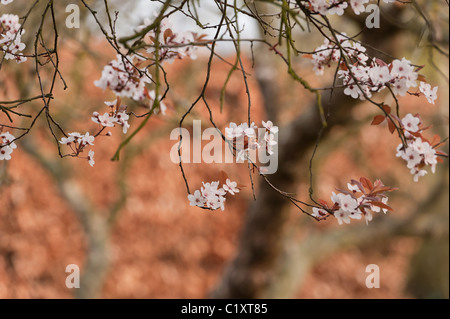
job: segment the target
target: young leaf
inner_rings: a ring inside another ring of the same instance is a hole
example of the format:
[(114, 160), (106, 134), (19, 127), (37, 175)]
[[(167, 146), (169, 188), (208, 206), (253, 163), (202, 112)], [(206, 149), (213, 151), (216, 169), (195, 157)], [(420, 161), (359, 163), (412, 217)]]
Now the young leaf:
[(318, 202), (319, 203), (324, 207), (327, 207), (328, 209), (328, 203), (324, 200), (320, 199), (317, 200)]
[(364, 177), (361, 177), (360, 180), (361, 184), (367, 189), (370, 191), (373, 189), (373, 186), (370, 180)]
[(379, 115), (375, 116), (371, 124), (372, 125), (378, 125), (382, 123), (387, 118), (383, 115)]
[(371, 204), (374, 206), (381, 207), (379, 208), (390, 210), (388, 211), (393, 211), (393, 209), (389, 206), (379, 201), (371, 201)]
[(419, 74), (417, 80), (423, 82), (427, 83), (425, 75)]
[(396, 127), (392, 120), (389, 118), (388, 117), (387, 124), (388, 122), (388, 127), (391, 134), (392, 134), (396, 131)]
[(383, 105), (383, 110), (388, 114), (390, 114), (392, 109), (391, 108), (389, 105)]

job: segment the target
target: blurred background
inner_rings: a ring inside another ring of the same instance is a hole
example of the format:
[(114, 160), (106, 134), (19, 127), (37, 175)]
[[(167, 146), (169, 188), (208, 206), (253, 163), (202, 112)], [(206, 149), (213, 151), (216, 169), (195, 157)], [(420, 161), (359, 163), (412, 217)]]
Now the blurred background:
[[(227, 199), (225, 211), (210, 212), (190, 207), (179, 167), (171, 162), (169, 154), (174, 142), (169, 139), (170, 133), (202, 90), (206, 73), (208, 51), (204, 48), (196, 61), (184, 60), (164, 65), (171, 88), (166, 101), (169, 108), (168, 115), (153, 118), (127, 148), (119, 162), (109, 161), (124, 136), (116, 129), (111, 137), (96, 140), (96, 164), (93, 169), (84, 161), (70, 158), (60, 159), (45, 120), (38, 121), (31, 134), (20, 140), (11, 161), (0, 161), (0, 298), (399, 298), (449, 298), (449, 224), (448, 161), (438, 166), (436, 174), (429, 174), (415, 184), (403, 161), (394, 156), (399, 140), (384, 126), (369, 126), (378, 110), (367, 103), (349, 100), (337, 90), (331, 98), (324, 92), (324, 102), (331, 114), (330, 123), (320, 142), (313, 164), (313, 184), (316, 197), (327, 199), (335, 188), (344, 188), (349, 180), (365, 176), (399, 188), (389, 199), (394, 212), (376, 215), (368, 226), (362, 221), (339, 227), (335, 219), (319, 222), (305, 215), (255, 176), (256, 201), (253, 197), (247, 164), (185, 164), (186, 174), (192, 189), (199, 189), (202, 181), (217, 180), (221, 169), (245, 187), (238, 196)], [(314, 96), (289, 77), (284, 63), (268, 47), (254, 45), (253, 52), (244, 47), (243, 62), (249, 75), (248, 82), (252, 97), (252, 117), (255, 122), (271, 119), (280, 129), (279, 171), (270, 180), (281, 189), (307, 200), (310, 182), (309, 163), (321, 127)], [(390, 5), (382, 8), (381, 29), (367, 30), (360, 36), (362, 41), (398, 58), (404, 57), (426, 67), (422, 72), (433, 86), (439, 85), (437, 104), (429, 105), (424, 97), (408, 96), (400, 99), (402, 113), (420, 113), (425, 123), (433, 123), (432, 133), (448, 137), (448, 6), (442, 1), (414, 1), (414, 5)], [(88, 121), (93, 111), (104, 112), (104, 101), (114, 100), (113, 93), (96, 88), (92, 83), (100, 78), (103, 65), (116, 57), (81, 2), (81, 29), (69, 29), (65, 27), (67, 1), (58, 1), (55, 5), (58, 20), (60, 70), (69, 88), (57, 81), (51, 108), (54, 118), (69, 132), (95, 130), (96, 125)], [(247, 118), (247, 97), (241, 73), (235, 71), (227, 85), (224, 108), (220, 113), (221, 92), (235, 58), (229, 44), (219, 43), (218, 50), (222, 57), (214, 60), (206, 97), (215, 115), (215, 122), (223, 129), (230, 122), (244, 123)], [(0, 101), (15, 100), (39, 94), (33, 60), (22, 64), (4, 63), (0, 73)], [(143, 1), (109, 1), (111, 12), (119, 10), (118, 35), (128, 34), (147, 17), (153, 18), (159, 4)], [(298, 57), (294, 68), (314, 87), (330, 87), (333, 82), (333, 69), (323, 77), (315, 76), (310, 60)], [(323, 40), (317, 32), (300, 32), (294, 36), (299, 46), (306, 51), (315, 49)], [(348, 34), (356, 34), (364, 23), (364, 17), (345, 15), (337, 27)], [(79, 289), (66, 288), (66, 266), (70, 264), (80, 265), (81, 285)], [(366, 266), (374, 263), (380, 267), (380, 289), (366, 288)], [(257, 26), (243, 17), (246, 38), (264, 37), (275, 44), (277, 40), (260, 33)], [(39, 15), (31, 15), (25, 26), (27, 46), (30, 51)], [(208, 112), (200, 105), (185, 121), (187, 129), (196, 118), (208, 125)], [(0, 13), (24, 14), (23, 4), (15, 3), (0, 7)], [(175, 29), (196, 28), (181, 14), (175, 14)], [(86, 1), (99, 12), (99, 20), (107, 22), (102, 1)], [(217, 16), (207, 4), (200, 15), (207, 21), (217, 21)], [(25, 104), (23, 109), (34, 115), (42, 106), (42, 100)], [(260, 13), (273, 13), (273, 7), (258, 3)], [(138, 113), (146, 112), (131, 101), (126, 101)], [(46, 26), (43, 34), (52, 37), (52, 27)], [(36, 12), (44, 10), (45, 3), (37, 3)], [(130, 123), (134, 129), (141, 120), (133, 118)], [(28, 119), (17, 118), (18, 123), (28, 125)], [(8, 119), (0, 113), (1, 124)], [(440, 53), (431, 43), (444, 50)]]

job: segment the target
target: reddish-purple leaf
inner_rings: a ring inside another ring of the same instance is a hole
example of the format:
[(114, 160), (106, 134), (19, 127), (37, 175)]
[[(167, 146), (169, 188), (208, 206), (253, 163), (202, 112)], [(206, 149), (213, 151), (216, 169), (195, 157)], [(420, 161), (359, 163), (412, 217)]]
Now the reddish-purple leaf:
[(384, 115), (379, 115), (375, 116), (371, 124), (372, 125), (378, 125), (382, 123), (386, 118)]

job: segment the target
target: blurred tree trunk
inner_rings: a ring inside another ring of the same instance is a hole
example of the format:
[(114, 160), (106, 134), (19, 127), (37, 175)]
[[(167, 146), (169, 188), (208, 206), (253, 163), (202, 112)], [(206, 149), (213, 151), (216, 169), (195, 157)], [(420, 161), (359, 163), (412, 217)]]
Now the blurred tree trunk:
[(95, 207), (76, 180), (70, 174), (71, 170), (66, 168), (66, 162), (59, 159), (53, 160), (47, 158), (42, 154), (38, 152), (32, 137), (33, 136), (29, 136), (21, 142), (23, 149), (37, 161), (50, 175), (56, 183), (63, 199), (67, 202), (69, 206), (75, 213), (83, 229), (86, 240), (86, 258), (84, 264), (81, 268), (80, 288), (76, 289), (75, 296), (81, 299), (89, 299), (98, 297), (100, 293), (103, 283), (103, 279), (106, 274), (109, 262), (108, 259), (110, 226), (108, 219), (103, 217), (105, 215)]
[[(281, 292), (279, 288), (289, 281), (291, 286), (297, 275), (295, 268), (301, 266), (301, 260), (297, 260), (297, 264), (290, 265), (286, 273), (286, 264), (289, 244), (285, 243), (290, 202), (272, 189), (263, 181), (259, 184), (259, 193), (256, 201), (250, 205), (240, 239), (237, 254), (228, 266), (220, 282), (211, 295), (214, 298), (240, 298), (245, 299), (271, 297), (290, 297), (290, 294), (272, 295), (273, 291)], [(270, 181), (283, 191), (292, 192), (300, 182), (299, 177), (308, 167), (306, 160), (310, 155), (322, 128), (321, 120), (317, 105), (312, 105), (289, 125), (280, 129), (279, 138), (279, 164), (278, 171), (269, 177)], [(351, 111), (359, 102), (346, 96), (339, 90), (334, 90), (331, 97), (329, 90), (324, 94), (323, 99), (324, 109), (330, 109), (330, 116), (327, 129), (323, 133), (322, 139), (326, 138), (332, 128), (336, 126), (348, 125), (351, 121)], [(399, 25), (382, 18), (381, 22), (384, 27), (375, 31), (382, 34), (376, 39), (370, 36), (362, 38), (363, 42), (390, 53), (390, 48), (399, 49), (391, 44), (400, 31), (404, 31)], [(394, 7), (388, 15), (393, 16), (400, 13), (399, 8)], [(285, 274), (283, 280), (279, 277), (280, 273)], [(279, 105), (275, 100), (270, 104)], [(342, 242), (346, 242), (344, 237)]]
[(444, 177), (445, 183), (438, 189), (432, 192), (430, 199), (421, 207), (422, 219), (427, 219), (420, 222), (420, 227), (434, 230), (429, 235), (424, 238), (419, 248), (410, 261), (410, 270), (406, 287), (406, 291), (417, 298), (449, 298), (449, 231), (448, 227), (449, 223), (449, 214), (448, 210), (449, 204), (449, 195), (448, 180)]

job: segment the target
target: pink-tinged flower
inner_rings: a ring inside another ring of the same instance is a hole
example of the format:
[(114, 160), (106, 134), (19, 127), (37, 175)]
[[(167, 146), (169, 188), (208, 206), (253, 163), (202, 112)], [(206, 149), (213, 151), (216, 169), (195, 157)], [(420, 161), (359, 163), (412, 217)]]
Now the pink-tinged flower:
[(393, 91), (395, 95), (405, 96), (409, 89), (408, 82), (407, 80), (402, 78), (403, 79), (398, 79), (393, 83), (392, 88)]
[(348, 7), (348, 3), (347, 2), (337, 1), (333, 1), (335, 2), (331, 5), (330, 6), (328, 10), (328, 14), (332, 15), (334, 14), (338, 14), (336, 15), (340, 16), (344, 14), (344, 10)]
[(358, 203), (352, 196), (343, 194), (342, 193), (336, 194), (333, 192), (332, 198), (331, 198), (334, 203), (339, 205), (340, 209), (349, 212), (355, 211), (358, 207)]
[(403, 126), (407, 131), (412, 132), (418, 132), (419, 130), (420, 119), (417, 117), (409, 113), (403, 118), (401, 122)]
[(353, 52), (352, 50), (349, 54), (349, 56), (353, 56), (357, 59), (360, 64), (366, 65), (366, 63), (369, 58), (367, 54), (365, 53), (367, 49), (358, 42), (354, 42), (352, 48)]
[(368, 0), (350, 0), (350, 4), (355, 14), (358, 15), (366, 10), (364, 4), (368, 3), (370, 1)]
[(130, 126), (128, 122), (129, 118), (129, 116), (124, 110), (123, 112), (119, 112), (115, 115), (116, 121), (119, 125), (121, 125), (123, 129), (123, 132), (125, 135), (130, 127)]
[(15, 138), (13, 135), (8, 132), (5, 132), (0, 134), (0, 146), (3, 145), (7, 145), (12, 149), (16, 149), (17, 147), (17, 146), (14, 142)]
[(422, 92), (427, 99), (430, 104), (435, 104), (435, 100), (437, 99), (437, 95), (438, 87), (431, 88), (431, 85), (427, 83), (423, 82), (420, 82), (420, 88), (419, 86), (420, 92)]
[(374, 66), (376, 67), (372, 67), (369, 71), (369, 75), (371, 80), (373, 84), (377, 86), (381, 85), (382, 87), (384, 84), (392, 80), (391, 75), (389, 69), (387, 66)]
[(354, 99), (355, 99), (359, 98), (361, 91), (357, 85), (353, 83), (347, 86), (344, 91), (344, 94), (350, 96)]
[(356, 193), (354, 192), (359, 192), (363, 193), (362, 192), (359, 187), (358, 185), (352, 185), (351, 183), (347, 183), (347, 186), (350, 191)]
[(396, 157), (403, 157), (404, 153), (405, 153), (404, 149), (404, 145), (403, 144), (399, 144), (396, 150), (397, 154), (396, 152)]
[(371, 213), (371, 212), (366, 210), (364, 215), (366, 223), (367, 226), (369, 222), (372, 221), (373, 217)]
[(60, 143), (64, 145), (69, 145), (75, 141), (75, 138), (72, 136), (67, 136), (69, 137), (65, 137), (61, 138), (61, 139)]
[(199, 190), (196, 190), (193, 195), (191, 194), (188, 195), (188, 198), (190, 202), (190, 206), (194, 206), (203, 207), (205, 203), (205, 199), (204, 198), (201, 194)]
[(263, 128), (264, 126), (268, 132), (269, 130), (269, 132), (274, 134), (278, 133), (279, 130), (278, 127), (273, 125), (272, 121), (268, 121), (266, 122), (262, 121)]
[(225, 130), (227, 138), (232, 139), (239, 138), (243, 133), (244, 132), (242, 128), (236, 125), (235, 123), (231, 122), (228, 128), (225, 128)]
[(13, 151), (13, 149), (11, 147), (7, 146), (0, 146), (0, 160), (10, 160), (11, 158), (11, 154)]
[(409, 60), (408, 60), (404, 58), (401, 60), (397, 60), (397, 59), (392, 62), (391, 76), (394, 78), (396, 77), (400, 79), (404, 79), (407, 80), (406, 86), (410, 87), (415, 87), (417, 84), (414, 82), (417, 80), (418, 76), (417, 72), (414, 71), (414, 67)]
[(94, 151), (90, 150), (88, 154), (88, 157), (87, 158), (90, 166), (93, 167), (94, 167), (95, 162), (94, 157)]
[(243, 123), (238, 126), (238, 128), (242, 131), (244, 135), (249, 137), (251, 138), (256, 136), (256, 133), (255, 128), (257, 128), (255, 124), (253, 123), (252, 122), (250, 128), (248, 124), (249, 123)]
[(310, 215), (316, 218), (323, 218), (327, 216), (328, 214), (329, 213), (325, 210), (317, 207), (313, 207), (313, 213)]
[(227, 179), (226, 182), (227, 183), (223, 185), (223, 188), (224, 190), (232, 195), (235, 195), (235, 193), (239, 193), (239, 189), (237, 187), (237, 182), (233, 182), (229, 179)]
[(419, 178), (424, 176), (428, 174), (429, 173), (425, 170), (422, 170), (415, 167), (411, 169), (411, 174), (414, 175), (414, 182), (418, 182)]
[(60, 143), (64, 145), (69, 145), (73, 143), (82, 143), (82, 140), (84, 136), (77, 132), (72, 132), (74, 133), (69, 133), (67, 137), (62, 137)]
[(117, 97), (114, 101), (105, 101), (104, 104), (112, 108), (116, 106), (118, 101)]
[(83, 146), (90, 145), (94, 145), (94, 143), (95, 137), (90, 135), (88, 131), (83, 137), (82, 135), (81, 142), (80, 142)]
[(407, 160), (407, 167), (410, 169), (414, 168), (414, 167), (420, 163), (421, 163), (422, 159), (421, 155), (412, 147), (408, 147), (402, 157), (406, 162)]
[(100, 122), (99, 118), (98, 118), (100, 114), (97, 112), (93, 112), (93, 114), (91, 118), (91, 120), (95, 123), (100, 124)]
[(350, 212), (342, 210), (337, 210), (339, 211), (334, 212), (334, 216), (337, 220), (339, 224), (340, 225), (344, 224), (342, 223), (350, 224)]
[(349, 218), (353, 219), (358, 220), (362, 219), (362, 212), (358, 209), (356, 210), (354, 210), (350, 212)]
[(109, 113), (105, 113), (102, 115), (98, 115), (98, 120), (100, 124), (104, 127), (114, 127), (114, 126), (117, 121), (117, 120), (114, 116), (110, 116), (110, 114)]
[(271, 133), (267, 132), (266, 133), (264, 138), (267, 146), (267, 151), (269, 155), (273, 155), (274, 154), (273, 149), (274, 146), (277, 145), (277, 142), (275, 138), (275, 135)]

